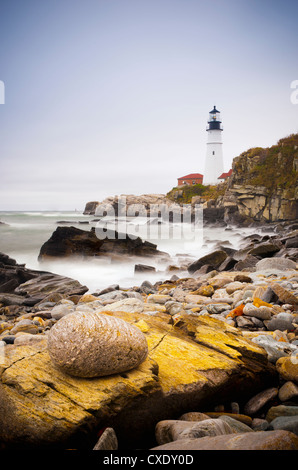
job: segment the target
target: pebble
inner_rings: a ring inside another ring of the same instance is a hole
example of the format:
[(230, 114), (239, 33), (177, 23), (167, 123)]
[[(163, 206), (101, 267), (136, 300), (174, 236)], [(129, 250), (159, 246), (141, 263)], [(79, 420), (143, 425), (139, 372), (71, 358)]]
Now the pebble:
[(267, 320), (271, 318), (271, 311), (272, 311), (269, 307), (265, 306), (256, 307), (251, 303), (247, 303), (243, 309), (243, 314), (245, 315), (252, 316), (258, 318), (262, 320)]
[(147, 298), (147, 302), (149, 303), (153, 303), (164, 304), (167, 302), (172, 300), (172, 297), (168, 295), (156, 294), (149, 294)]
[(64, 316), (67, 315), (75, 310), (75, 305), (72, 301), (66, 300), (60, 300), (62, 301), (51, 310), (51, 315), (53, 319), (58, 320)]
[(293, 354), (298, 353), (297, 347), (287, 342), (282, 342), (275, 340), (272, 336), (268, 335), (259, 335), (251, 340), (265, 349), (268, 355), (268, 360), (272, 363), (276, 363), (278, 359), (285, 356), (286, 358), (289, 354)]
[(278, 417), (271, 421), (270, 426), (275, 430), (284, 430), (289, 431), (297, 435), (298, 435), (298, 415), (294, 416), (282, 416)]
[(298, 385), (291, 381), (288, 381), (282, 385), (279, 390), (278, 395), (279, 399), (283, 402), (288, 401), (297, 397), (298, 397)]
[(252, 416), (256, 415), (262, 408), (275, 398), (278, 394), (278, 388), (273, 387), (265, 390), (252, 397), (245, 405), (243, 410), (245, 415), (246, 414)]
[(197, 439), (182, 439), (152, 448), (151, 450), (165, 451), (178, 450), (183, 450), (187, 451), (194, 450), (298, 450), (298, 438), (294, 433), (282, 430), (273, 430), (271, 431), (262, 431), (250, 433), (241, 433), (208, 437), (204, 437)]
[(17, 322), (14, 327), (10, 330), (10, 334), (14, 335), (19, 332), (29, 333), (34, 334), (38, 334), (39, 330), (37, 325), (32, 322), (34, 321), (25, 319)]
[(176, 440), (188, 438), (193, 439), (206, 436), (214, 436), (233, 433), (233, 428), (227, 423), (220, 419), (206, 419), (198, 422), (175, 420), (167, 420), (158, 422), (155, 431), (156, 441), (160, 444), (164, 444)]
[(92, 450), (106, 450), (104, 451), (111, 450), (118, 450), (118, 440), (115, 432), (113, 428), (107, 427), (103, 432), (95, 445)]
[(296, 345), (296, 350), (292, 352), (291, 356), (288, 355), (284, 357), (279, 358), (276, 363), (276, 368), (281, 378), (287, 381), (292, 381), (297, 384), (298, 384), (298, 352), (297, 347)]
[(135, 298), (127, 298), (122, 300), (121, 300), (105, 306), (100, 309), (103, 312), (109, 312), (124, 311), (130, 313), (142, 313), (144, 310), (144, 303), (142, 300)]
[(271, 429), (269, 422), (267, 420), (260, 418), (253, 418), (251, 426), (252, 430), (257, 431), (265, 431), (269, 429)]
[(276, 418), (283, 416), (298, 416), (298, 406), (279, 405), (277, 406), (272, 406), (268, 411), (266, 415), (266, 420), (269, 422), (273, 421)]
[(272, 331), (277, 330), (282, 330), (280, 331), (288, 330), (290, 331), (295, 329), (294, 325), (293, 324), (294, 320), (294, 316), (290, 313), (285, 312), (281, 312), (273, 317), (267, 324), (266, 326), (268, 330)]

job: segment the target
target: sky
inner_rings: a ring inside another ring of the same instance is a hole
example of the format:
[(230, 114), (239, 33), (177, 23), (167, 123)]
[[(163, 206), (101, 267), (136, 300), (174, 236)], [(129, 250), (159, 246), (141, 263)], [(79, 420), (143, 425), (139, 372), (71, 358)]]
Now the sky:
[(298, 0), (9, 0), (0, 0), (0, 82), (4, 96), (2, 102), (0, 86), (0, 210), (83, 210), (87, 202), (121, 194), (165, 194), (177, 184), (177, 178), (190, 173), (204, 173), (207, 136), (206, 128), (209, 111), (216, 105), (222, 116), (224, 171), (230, 170), (234, 158), (251, 147), (269, 147), (285, 136), (298, 132), (298, 104), (291, 100), (291, 83), (298, 79)]

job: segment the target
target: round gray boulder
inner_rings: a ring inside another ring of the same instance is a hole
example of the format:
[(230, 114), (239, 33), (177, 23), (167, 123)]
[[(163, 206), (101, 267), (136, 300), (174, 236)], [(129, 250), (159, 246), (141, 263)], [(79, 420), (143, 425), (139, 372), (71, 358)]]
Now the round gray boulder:
[(97, 312), (74, 312), (63, 317), (52, 327), (48, 336), (48, 349), (52, 362), (60, 369), (70, 375), (81, 377), (93, 377), (104, 376), (124, 372), (136, 367), (145, 360), (148, 353), (148, 347), (146, 338), (139, 328), (119, 318)]

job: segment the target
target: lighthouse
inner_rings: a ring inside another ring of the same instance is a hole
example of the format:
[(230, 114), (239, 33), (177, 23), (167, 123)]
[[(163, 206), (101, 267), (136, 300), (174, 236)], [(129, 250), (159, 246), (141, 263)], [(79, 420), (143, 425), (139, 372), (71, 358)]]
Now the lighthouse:
[(208, 125), (206, 129), (208, 134), (207, 141), (207, 146), (205, 166), (204, 176), (203, 183), (205, 185), (212, 184), (210, 185), (218, 184), (220, 175), (222, 175), (223, 171), (223, 165), (222, 142), (222, 132), (223, 130), (221, 121), (220, 112), (216, 109), (215, 105), (213, 109), (209, 114)]

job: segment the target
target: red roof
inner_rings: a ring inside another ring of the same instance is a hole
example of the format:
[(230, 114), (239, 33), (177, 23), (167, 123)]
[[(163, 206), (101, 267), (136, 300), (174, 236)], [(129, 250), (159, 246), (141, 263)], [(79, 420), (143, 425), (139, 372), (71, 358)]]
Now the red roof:
[(178, 178), (179, 180), (182, 179), (196, 179), (203, 178), (203, 175), (198, 173), (192, 173), (194, 174), (189, 174), (183, 177)]
[(229, 172), (223, 173), (217, 178), (220, 179), (225, 179), (230, 176), (231, 176), (232, 172), (232, 169), (230, 169)]

